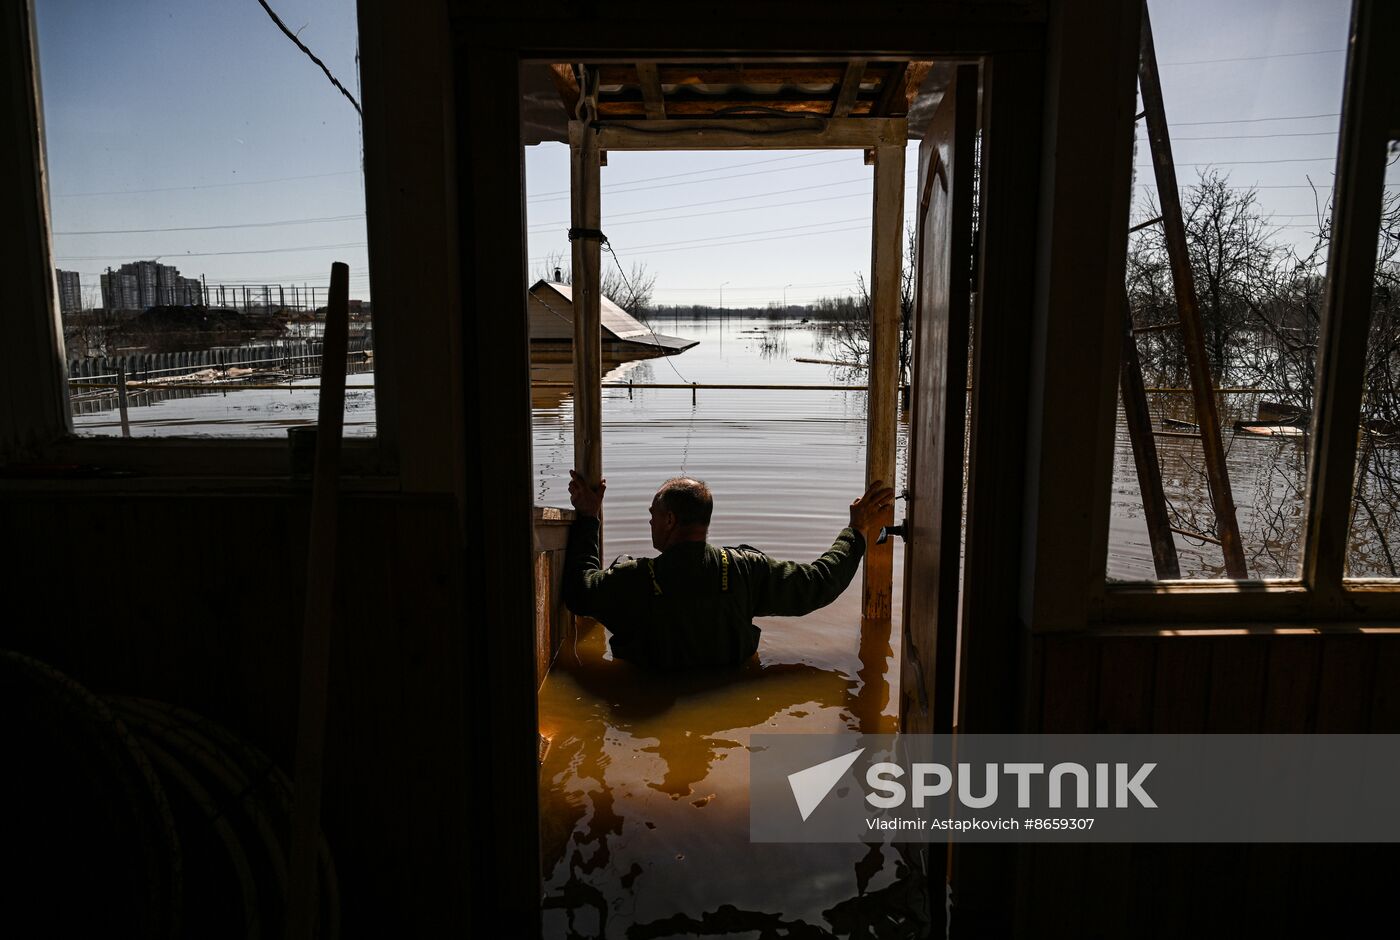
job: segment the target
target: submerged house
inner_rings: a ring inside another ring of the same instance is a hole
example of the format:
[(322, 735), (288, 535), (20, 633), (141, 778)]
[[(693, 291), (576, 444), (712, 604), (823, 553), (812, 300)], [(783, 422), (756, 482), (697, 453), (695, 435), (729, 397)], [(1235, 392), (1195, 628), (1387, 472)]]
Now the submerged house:
[[(545, 361), (558, 357), (566, 358), (570, 356), (574, 340), (574, 318), (573, 287), (569, 284), (540, 280), (529, 290), (529, 323), (532, 361)], [(603, 295), (599, 299), (602, 354), (605, 359), (633, 359), (678, 354), (696, 345), (698, 341), (658, 334)]]
[[(342, 935), (538, 937), (542, 918), (537, 595), (529, 365), (537, 299), (568, 297), (554, 284), (528, 288), (521, 95), (533, 74), (569, 99), (579, 180), (596, 179), (600, 151), (712, 140), (731, 149), (830, 147), (868, 151), (876, 178), (876, 247), (884, 259), (901, 256), (905, 143), (923, 139), (914, 194), (921, 229), (908, 544), (900, 668), (900, 731), (976, 733), (1400, 733), (1400, 579), (1350, 579), (1345, 556), (1386, 145), (1400, 137), (1400, 93), (1392, 66), (1400, 4), (1353, 0), (1337, 153), (1335, 214), (1314, 410), (1305, 543), (1294, 579), (1110, 582), (1106, 574), (1142, 5), (1122, 0), (943, 0), (933, 3), (663, 4), (358, 0), (366, 209), (376, 309), (399, 312), (376, 324), (377, 437), (347, 442), (340, 467), (336, 578), (307, 578), (309, 491), (277, 441), (77, 438), (63, 381), (33, 0), (17, 0), (0, 14), (0, 216), (12, 224), (6, 342), (0, 345), (0, 527), (20, 549), (0, 570), (0, 647), (36, 658), (100, 693), (168, 703), (215, 720), (290, 770), (297, 752), (303, 603), (321, 590), (334, 610), (319, 824), (334, 855)], [(908, 861), (937, 887), (922, 904), (923, 937), (1354, 935), (1391, 911), (1394, 846), (1383, 844), (1055, 843), (937, 843)], [(935, 62), (946, 82), (932, 126), (907, 112), (910, 62)], [(898, 899), (886, 888), (860, 889), (862, 925), (879, 924)], [(131, 876), (128, 907), (150, 909), (160, 883)], [(898, 296), (898, 266), (877, 269), (873, 289)], [(599, 229), (597, 201), (575, 208), (575, 228)], [(78, 901), (88, 886), (57, 870), (50, 882)], [(62, 833), (84, 862), (97, 830)], [(7, 779), (37, 769), (7, 749)], [(7, 916), (21, 924), (26, 896), (16, 891)], [(607, 342), (646, 345), (626, 328)], [(105, 933), (135, 933), (111, 914)], [(684, 936), (660, 923), (642, 936)], [(721, 933), (734, 905), (708, 920)]]

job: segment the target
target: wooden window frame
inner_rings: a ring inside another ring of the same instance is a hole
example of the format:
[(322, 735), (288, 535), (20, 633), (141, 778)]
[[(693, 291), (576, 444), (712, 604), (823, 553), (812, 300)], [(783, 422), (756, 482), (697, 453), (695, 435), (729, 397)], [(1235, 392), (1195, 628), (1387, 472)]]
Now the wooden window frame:
[[(1301, 577), (1294, 579), (1236, 582), (1224, 581), (1106, 582), (1107, 527), (1096, 526), (1089, 551), (1099, 566), (1090, 575), (1083, 617), (1089, 625), (1152, 623), (1190, 629), (1212, 629), (1228, 623), (1265, 620), (1331, 630), (1400, 623), (1400, 579), (1346, 579), (1345, 571), (1356, 448), (1354, 429), (1360, 419), (1362, 384), (1387, 144), (1400, 136), (1400, 104), (1385, 46), (1387, 38), (1400, 34), (1400, 9), (1379, 0), (1354, 0), (1343, 95), (1325, 309), (1317, 368), (1316, 407), (1313, 416)], [(1095, 498), (1103, 505), (1110, 503), (1110, 479), (1098, 478)], [(1112, 437), (1111, 423), (1100, 423), (1097, 434)], [(1104, 385), (1099, 389), (1105, 400), (1113, 398), (1114, 388)]]
[[(440, 133), (437, 139), (414, 140), (417, 124), (372, 102), (412, 97), (411, 79), (382, 66), (376, 49), (365, 55), (360, 84), (366, 102), (363, 130), (369, 268), (376, 298), (376, 438), (345, 440), (342, 462), (350, 487), (400, 487), (407, 491), (461, 490), (460, 386), (455, 361), (455, 318), (382, 315), (386, 312), (452, 308), (456, 300), (455, 209), (446, 175), (453, 154)], [(0, 191), (0, 208), (18, 232), (13, 268), (17, 273), (7, 342), (0, 345), (0, 372), (8, 405), (0, 422), (0, 463), (33, 467), (33, 473), (62, 479), (65, 467), (90, 466), (131, 474), (126, 488), (225, 484), (237, 480), (289, 478), (290, 456), (285, 440), (245, 438), (112, 438), (75, 435), (68, 406), (66, 366), (54, 274), (38, 42), (33, 1), (5, 5), (0, 21), (0, 40), (11, 97), (0, 124), (6, 184)], [(365, 30), (365, 19), (378, 13), (376, 4), (362, 4), (359, 20), (362, 51), (380, 40)], [(451, 75), (442, 74), (435, 98), (450, 100)], [(411, 227), (417, 253), (396, 250)], [(402, 147), (405, 138), (423, 146)]]

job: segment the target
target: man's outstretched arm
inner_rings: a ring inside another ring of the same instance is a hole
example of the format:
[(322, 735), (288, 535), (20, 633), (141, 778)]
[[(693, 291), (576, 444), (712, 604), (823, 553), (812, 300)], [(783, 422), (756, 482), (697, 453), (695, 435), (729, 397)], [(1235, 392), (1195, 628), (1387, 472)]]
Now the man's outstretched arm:
[(767, 564), (756, 566), (753, 577), (754, 614), (758, 616), (801, 616), (830, 604), (847, 588), (859, 567), (869, 538), (892, 517), (894, 492), (876, 480), (850, 507), (850, 525), (841, 531), (831, 548), (813, 563), (804, 564), (766, 559)]
[(570, 611), (576, 615), (604, 617), (617, 600), (617, 596), (624, 587), (618, 584), (619, 569), (604, 570), (601, 565), (599, 535), (602, 502), (606, 484), (604, 479), (591, 488), (577, 472), (572, 471), (569, 492), (576, 514), (569, 531), (562, 585), (563, 600)]

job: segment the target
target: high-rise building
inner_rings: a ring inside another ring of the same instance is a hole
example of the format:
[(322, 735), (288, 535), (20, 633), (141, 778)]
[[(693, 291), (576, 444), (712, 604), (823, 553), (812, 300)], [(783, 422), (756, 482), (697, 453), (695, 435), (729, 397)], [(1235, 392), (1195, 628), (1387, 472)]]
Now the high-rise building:
[(126, 310), (144, 310), (152, 306), (187, 305), (202, 303), (202, 286), (199, 279), (182, 277), (176, 267), (150, 260), (125, 263), (115, 271), (111, 269), (101, 277), (104, 308), (109, 311)]
[(55, 269), (56, 273), (59, 302), (61, 314), (66, 315), (81, 312), (82, 306), (80, 277), (78, 272)]

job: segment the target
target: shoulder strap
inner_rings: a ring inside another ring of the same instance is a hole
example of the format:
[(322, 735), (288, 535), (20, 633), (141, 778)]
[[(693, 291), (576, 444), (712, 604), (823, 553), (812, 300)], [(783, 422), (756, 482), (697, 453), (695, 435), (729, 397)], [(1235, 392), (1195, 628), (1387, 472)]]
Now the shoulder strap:
[(730, 561), (727, 549), (721, 547), (720, 551), (721, 561), (721, 593), (727, 593), (729, 589), (729, 567)]
[(656, 579), (653, 561), (650, 557), (644, 560), (653, 588), (654, 595), (661, 595), (662, 591), (658, 581)]

